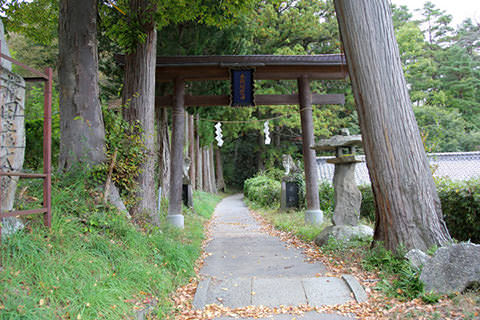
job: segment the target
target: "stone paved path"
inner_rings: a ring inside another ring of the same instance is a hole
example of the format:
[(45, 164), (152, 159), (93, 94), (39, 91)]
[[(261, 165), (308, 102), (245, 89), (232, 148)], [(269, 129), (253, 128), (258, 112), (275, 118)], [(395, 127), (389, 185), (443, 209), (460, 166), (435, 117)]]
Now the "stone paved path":
[[(306, 258), (300, 250), (286, 246), (284, 242), (261, 231), (260, 226), (250, 214), (242, 199), (244, 195), (235, 195), (226, 198), (217, 206), (214, 216), (215, 220), (212, 227), (212, 239), (206, 247), (208, 255), (200, 272), (202, 277), (197, 289), (194, 300), (194, 307), (201, 309), (206, 305), (215, 303), (234, 308), (254, 305), (273, 306), (294, 306), (307, 303), (313, 306), (339, 304), (355, 299), (362, 300), (366, 294), (356, 279), (350, 275), (339, 278), (318, 276), (326, 273), (326, 267), (319, 262), (313, 263), (305, 262)], [(300, 316), (295, 316), (296, 319), (310, 320), (317, 319), (321, 320), (352, 319), (341, 315), (310, 312)], [(268, 319), (281, 320), (292, 320), (292, 315), (279, 315)], [(217, 318), (217, 320), (227, 320), (232, 318)]]

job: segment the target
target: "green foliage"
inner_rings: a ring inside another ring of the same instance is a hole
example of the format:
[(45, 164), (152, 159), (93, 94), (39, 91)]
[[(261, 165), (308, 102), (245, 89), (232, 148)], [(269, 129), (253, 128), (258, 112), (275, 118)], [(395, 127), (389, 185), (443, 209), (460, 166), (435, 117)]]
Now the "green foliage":
[(221, 197), (217, 195), (204, 192), (200, 191), (194, 191), (193, 196), (195, 200), (193, 203), (195, 213), (205, 218), (209, 218), (213, 212), (217, 203), (220, 201)]
[(279, 181), (281, 181), (281, 180), (284, 176), (285, 175), (284, 170), (277, 168), (273, 167), (269, 167), (269, 168), (264, 171), (263, 170), (263, 175), (264, 175), (272, 179)]
[(430, 152), (472, 151), (480, 146), (480, 130), (470, 129), (468, 124), (457, 110), (447, 109), (431, 106), (414, 107), (415, 116), (420, 129), (425, 137), (425, 147)]
[(257, 176), (244, 181), (244, 193), (246, 197), (250, 200), (263, 207), (272, 208), (279, 207), (280, 201), (281, 184), (280, 182), (261, 174)]
[[(39, 86), (32, 86), (27, 92), (25, 111), (25, 120), (26, 142), (24, 168), (35, 171), (43, 168), (43, 131), (44, 97), (43, 88)], [(60, 134), (60, 123), (58, 97), (58, 91), (54, 88), (52, 91), (52, 163), (57, 163), (59, 150)]]
[[(25, 120), (26, 139), (25, 158), (23, 167), (28, 170), (32, 170), (34, 171), (43, 169), (43, 118), (41, 119)], [(52, 163), (56, 163), (56, 159), (58, 158), (60, 133), (59, 132), (59, 115), (57, 112), (52, 118)]]
[(396, 254), (384, 248), (383, 244), (377, 244), (377, 246), (370, 250), (365, 257), (363, 261), (363, 267), (367, 270), (374, 270), (378, 272), (382, 278), (381, 282), (377, 286), (389, 295), (397, 298), (401, 300), (410, 300), (422, 296), (424, 292), (423, 285), (419, 278), (419, 271), (414, 269), (410, 264), (408, 260), (404, 259), (404, 254), (403, 250), (399, 250)]
[[(46, 230), (41, 224), (41, 216), (31, 216), (27, 222), (27, 228), (3, 241), (0, 245), (2, 271), (0, 273), (0, 307), (2, 319), (49, 319), (60, 318), (97, 319), (101, 315), (108, 319), (119, 319), (133, 315), (135, 303), (158, 298), (159, 302), (154, 312), (157, 318), (165, 318), (171, 307), (168, 298), (177, 286), (185, 284), (195, 273), (193, 266), (200, 253), (205, 217), (210, 217), (219, 198), (196, 193), (194, 202), (202, 212), (202, 216), (193, 215), (186, 219), (186, 229), (182, 231), (165, 227), (135, 226), (115, 210), (96, 202), (96, 192), (88, 187), (87, 172), (73, 171), (67, 174), (54, 177), (52, 198), (53, 216), (51, 230)], [(22, 180), (31, 196), (41, 197), (42, 184), (37, 180)]]
[(324, 213), (327, 217), (331, 218), (333, 213), (334, 207), (334, 189), (332, 185), (327, 181), (321, 181), (318, 186), (319, 192), (319, 196), (320, 208)]
[(264, 209), (258, 210), (269, 219), (268, 220), (272, 223), (274, 227), (280, 230), (293, 233), (303, 240), (309, 242), (314, 240), (316, 236), (320, 233), (325, 226), (323, 225), (317, 225), (305, 224), (305, 216), (304, 211), (278, 212), (268, 212)]
[(421, 12), (421, 21), (411, 21), (411, 16), (406, 8), (394, 10), (394, 21), (396, 17), (395, 29), (407, 81), (410, 86), (410, 94), (413, 104), (420, 108), (426, 105), (433, 106), (438, 112), (436, 119), (437, 125), (441, 130), (435, 128), (430, 122), (418, 121), (421, 127), (426, 124), (429, 128), (425, 131), (431, 139), (436, 139), (437, 147), (440, 151), (474, 150), (478, 147), (480, 138), (478, 129), (480, 104), (480, 99), (477, 93), (480, 86), (480, 69), (479, 48), (480, 44), (477, 40), (480, 33), (480, 29), (469, 20), (464, 21), (456, 30), (450, 25), (452, 16), (439, 9), (431, 2), (426, 2)]
[(372, 222), (376, 221), (375, 220), (375, 205), (373, 192), (371, 186), (372, 185), (362, 185), (358, 187), (362, 195), (362, 199), (360, 211), (360, 216), (367, 219)]
[(146, 152), (141, 129), (138, 125), (133, 126), (123, 119), (120, 114), (116, 111), (105, 109), (103, 113), (104, 115), (105, 131), (109, 134), (106, 134), (106, 151), (107, 161), (95, 167), (91, 175), (94, 183), (103, 185), (106, 181), (107, 176), (114, 152), (117, 151), (117, 155), (114, 169), (112, 175), (112, 182), (119, 187), (121, 195), (124, 197), (125, 205), (129, 207), (133, 206), (137, 200), (134, 195), (138, 185), (137, 178), (140, 172), (140, 168), (146, 157)]
[(146, 37), (145, 31), (151, 26), (156, 26), (160, 29), (166, 26), (195, 21), (200, 24), (221, 28), (233, 23), (238, 16), (247, 12), (247, 11), (255, 1), (251, 0), (245, 1), (231, 0), (223, 1), (219, 3), (206, 3), (200, 0), (178, 1), (151, 1), (137, 2), (138, 8), (132, 8), (132, 2), (128, 0), (117, 0), (114, 7), (110, 2), (103, 5), (100, 9), (103, 27), (107, 36), (112, 39), (128, 52), (132, 52), (137, 47), (138, 43), (142, 43)]
[(322, 252), (335, 254), (344, 253), (353, 248), (361, 250), (367, 246), (371, 243), (371, 239), (365, 238), (360, 238), (352, 239), (349, 241), (345, 241), (337, 239), (332, 236), (328, 239), (327, 243), (322, 246)]
[(20, 33), (38, 43), (49, 44), (57, 37), (58, 19), (59, 4), (57, 0), (37, 0), (33, 1), (11, 0), (0, 0), (0, 9), (3, 14), (5, 26), (8, 31), (12, 31)]
[(466, 181), (458, 181), (456, 182), (443, 179), (437, 182), (437, 189), (442, 205), (442, 209), (445, 221), (452, 237), (460, 241), (466, 241), (470, 240), (476, 243), (480, 242), (480, 179), (473, 179)]

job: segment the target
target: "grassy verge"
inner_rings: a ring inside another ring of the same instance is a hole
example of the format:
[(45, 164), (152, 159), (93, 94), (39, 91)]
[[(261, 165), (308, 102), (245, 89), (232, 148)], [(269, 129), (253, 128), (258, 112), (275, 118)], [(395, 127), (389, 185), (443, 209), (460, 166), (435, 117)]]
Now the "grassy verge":
[(308, 242), (313, 241), (316, 236), (329, 224), (327, 223), (318, 226), (314, 225), (307, 225), (304, 223), (305, 211), (298, 211), (280, 212), (276, 209), (270, 209), (256, 208), (255, 211), (261, 215), (271, 224), (277, 229), (282, 231), (289, 232), (294, 234), (301, 239)]
[[(203, 237), (203, 225), (211, 214), (220, 197), (198, 192), (194, 193), (196, 214), (185, 212), (185, 230), (176, 230), (163, 224), (160, 228), (147, 225), (133, 225), (126, 217), (110, 207), (102, 205), (97, 192), (90, 190), (82, 172), (58, 177), (53, 182), (53, 221), (51, 231), (41, 227), (41, 216), (27, 219), (27, 228), (2, 242), (0, 247), (1, 257), (0, 282), (0, 319), (121, 319), (134, 314), (135, 309), (142, 309), (147, 305), (156, 304), (155, 316), (161, 319), (169, 310), (168, 295), (178, 286), (186, 282), (194, 273), (194, 263), (200, 253)], [(39, 197), (40, 186), (31, 181), (22, 188), (28, 187), (22, 196), (24, 200), (19, 206), (31, 207)]]

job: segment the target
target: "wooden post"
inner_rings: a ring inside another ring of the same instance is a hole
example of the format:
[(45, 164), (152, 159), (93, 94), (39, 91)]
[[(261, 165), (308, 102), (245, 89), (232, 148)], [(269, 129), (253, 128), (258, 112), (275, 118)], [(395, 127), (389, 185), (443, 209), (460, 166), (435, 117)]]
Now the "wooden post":
[(189, 147), (189, 155), (191, 162), (190, 170), (189, 172), (192, 189), (194, 190), (196, 186), (195, 176), (196, 166), (195, 161), (196, 156), (194, 151), (195, 147), (194, 128), (194, 120), (193, 115), (189, 115), (189, 142), (190, 140)]
[(180, 78), (176, 78), (174, 87), (175, 93), (175, 98), (174, 105), (172, 109), (172, 137), (171, 152), (170, 175), (170, 182), (169, 203), (167, 221), (176, 227), (184, 229), (184, 218), (182, 214), (182, 205), (183, 163), (184, 161), (183, 156), (184, 134), (185, 125), (184, 120), (184, 97), (185, 85), (184, 80)]
[(305, 213), (305, 222), (308, 224), (319, 224), (323, 222), (323, 213), (320, 209), (319, 203), (318, 184), (318, 177), (316, 161), (316, 154), (312, 147), (314, 143), (314, 132), (312, 110), (312, 102), (310, 86), (308, 78), (304, 77), (298, 78), (298, 83), (300, 106), (300, 110), (302, 133), (302, 147), (305, 172), (306, 195), (307, 205), (307, 209)]

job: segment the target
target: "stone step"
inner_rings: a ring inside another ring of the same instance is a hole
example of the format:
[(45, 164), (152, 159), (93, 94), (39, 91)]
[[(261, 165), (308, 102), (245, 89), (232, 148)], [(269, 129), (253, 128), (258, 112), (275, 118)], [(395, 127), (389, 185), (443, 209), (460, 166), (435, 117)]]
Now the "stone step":
[(340, 278), (334, 277), (294, 278), (259, 278), (255, 277), (247, 278), (237, 278), (220, 280), (215, 278), (207, 278), (199, 282), (193, 303), (196, 309), (201, 309), (210, 304), (222, 305), (232, 308), (239, 308), (249, 306), (265, 306), (269, 307), (290, 306), (295, 306), (303, 304), (308, 304), (314, 307), (320, 307), (326, 305), (342, 304), (354, 300), (361, 302), (366, 300), (367, 296), (361, 284), (351, 275), (345, 275)]

